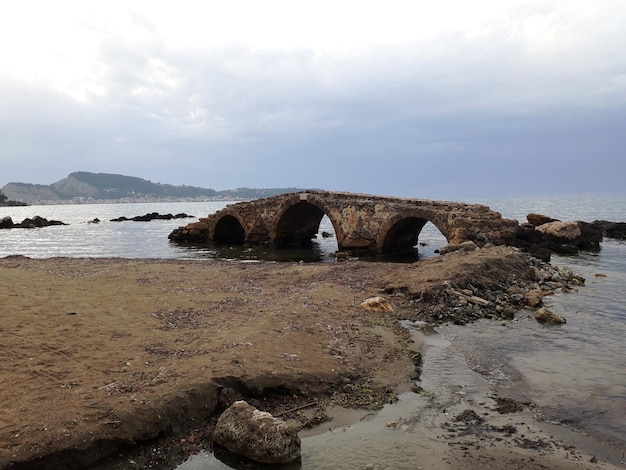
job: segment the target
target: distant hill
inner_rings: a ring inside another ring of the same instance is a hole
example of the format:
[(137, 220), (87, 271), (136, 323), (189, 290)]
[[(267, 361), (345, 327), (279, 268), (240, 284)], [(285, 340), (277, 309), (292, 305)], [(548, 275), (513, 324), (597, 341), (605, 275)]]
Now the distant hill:
[(183, 185), (179, 186), (157, 183), (136, 177), (105, 173), (73, 172), (68, 177), (49, 185), (10, 182), (0, 190), (5, 195), (12, 200), (21, 201), (31, 204), (117, 202), (147, 202), (193, 200), (217, 200), (262, 198), (284, 193), (300, 191), (296, 188), (275, 188), (267, 189), (241, 188), (223, 191)]

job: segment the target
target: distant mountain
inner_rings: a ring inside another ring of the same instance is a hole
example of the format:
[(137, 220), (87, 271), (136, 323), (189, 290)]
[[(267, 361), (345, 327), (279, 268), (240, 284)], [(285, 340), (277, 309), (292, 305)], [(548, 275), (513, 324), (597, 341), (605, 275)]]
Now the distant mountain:
[(277, 188), (265, 189), (243, 188), (221, 191), (210, 189), (183, 185), (179, 186), (151, 182), (140, 178), (115, 174), (80, 172), (73, 172), (68, 177), (49, 185), (10, 182), (0, 190), (7, 198), (32, 204), (110, 202), (146, 202), (192, 200), (216, 200), (261, 198), (284, 193), (300, 191), (296, 188)]

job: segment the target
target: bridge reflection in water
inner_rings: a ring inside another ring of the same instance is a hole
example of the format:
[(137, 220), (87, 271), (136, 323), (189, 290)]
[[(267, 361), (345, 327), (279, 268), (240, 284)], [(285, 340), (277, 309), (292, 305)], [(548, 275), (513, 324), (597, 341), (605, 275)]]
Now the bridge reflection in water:
[(470, 240), (480, 245), (488, 242), (501, 244), (514, 237), (518, 221), (501, 218), (500, 214), (483, 205), (416, 199), (408, 199), (338, 192), (306, 191), (233, 204), (199, 221), (174, 230), (169, 237), (174, 242), (212, 245), (261, 247), (265, 246), (277, 249), (312, 246), (318, 235), (322, 221), (326, 216), (335, 235), (336, 250), (357, 255), (391, 255), (414, 250), (424, 227), (429, 221), (441, 233), (448, 243), (454, 244)]

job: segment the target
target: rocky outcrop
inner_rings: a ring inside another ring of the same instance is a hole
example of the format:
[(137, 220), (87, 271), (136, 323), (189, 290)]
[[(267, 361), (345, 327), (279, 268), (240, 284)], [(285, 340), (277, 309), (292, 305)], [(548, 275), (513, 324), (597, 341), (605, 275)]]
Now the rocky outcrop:
[(592, 222), (592, 225), (600, 229), (604, 237), (617, 239), (626, 240), (626, 222), (612, 222), (601, 220), (596, 220)]
[(112, 222), (131, 221), (141, 221), (164, 220), (169, 220), (183, 218), (193, 218), (194, 216), (184, 213), (180, 213), (175, 215), (169, 214), (164, 214), (162, 215), (156, 212), (152, 212), (154, 213), (149, 213), (142, 216), (137, 216), (130, 218), (123, 216), (109, 220)]
[(301, 442), (297, 433), (298, 429), (282, 420), (274, 417), (269, 413), (260, 411), (244, 401), (236, 401), (219, 417), (213, 436), (214, 441), (231, 452), (265, 464), (286, 464), (301, 459)]
[[(518, 226), (515, 239), (512, 244), (519, 247), (545, 261), (549, 261), (551, 254), (576, 254), (581, 250), (589, 250), (594, 251), (600, 249), (600, 243), (603, 237), (602, 230), (596, 225), (581, 221), (561, 221), (537, 214), (528, 214), (529, 223), (525, 223)], [(530, 222), (532, 221), (540, 225), (535, 225)]]
[(32, 218), (26, 218), (20, 223), (15, 224), (11, 217), (5, 217), (0, 220), (0, 229), (11, 228), (37, 228), (56, 225), (68, 225), (60, 221), (54, 220), (49, 220), (40, 216), (36, 216)]
[(185, 226), (175, 229), (168, 235), (168, 239), (180, 243), (203, 243), (208, 242), (209, 226), (205, 219), (200, 219), (200, 221), (195, 223), (191, 223)]

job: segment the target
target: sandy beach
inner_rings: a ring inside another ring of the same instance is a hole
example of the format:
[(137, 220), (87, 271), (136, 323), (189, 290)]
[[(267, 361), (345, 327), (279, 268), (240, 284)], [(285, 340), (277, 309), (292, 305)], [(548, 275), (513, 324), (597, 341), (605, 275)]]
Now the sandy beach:
[[(130, 454), (139, 468), (171, 468), (189, 455), (211, 448), (211, 425), (218, 414), (235, 399), (245, 398), (256, 406), (301, 422), (307, 433), (340, 425), (336, 406), (372, 410), (394, 401), (399, 393), (416, 387), (420, 344), (412, 341), (396, 320), (406, 318), (418, 320), (445, 310), (439, 296), (444, 286), (463, 289), (469, 280), (486, 288), (512, 274), (521, 280), (531, 270), (526, 257), (512, 249), (504, 247), (452, 253), (417, 264), (373, 263), (354, 261), (321, 264), (212, 262), (179, 260), (54, 258), (39, 260), (17, 256), (0, 259), (0, 288), (2, 292), (0, 359), (2, 363), (0, 386), (0, 468), (127, 468)], [(442, 410), (431, 426), (416, 433), (416, 448), (424, 468), (563, 468), (598, 469), (619, 468), (582, 451), (534, 422), (530, 407), (493, 399), (485, 403), (461, 402), (452, 410)], [(380, 295), (390, 299), (394, 312), (372, 312), (359, 307), (365, 299)], [(164, 451), (146, 456), (138, 450), (145, 441)]]

